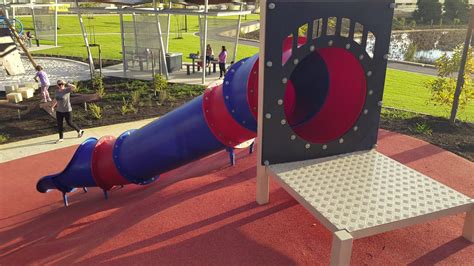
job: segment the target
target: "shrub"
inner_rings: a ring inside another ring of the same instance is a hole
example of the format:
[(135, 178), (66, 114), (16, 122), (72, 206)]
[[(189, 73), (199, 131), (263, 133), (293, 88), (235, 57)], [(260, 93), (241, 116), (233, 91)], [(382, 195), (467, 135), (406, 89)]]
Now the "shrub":
[(139, 90), (134, 90), (136, 91), (132, 91), (131, 96), (131, 105), (136, 106), (138, 105), (140, 100), (141, 94), (142, 92)]
[(440, 0), (418, 0), (417, 3), (417, 10), (413, 13), (413, 17), (417, 22), (426, 23), (424, 24), (434, 22), (438, 23), (441, 17), (442, 11), (442, 4), (438, 1)]
[(414, 128), (410, 129), (414, 132), (420, 134), (431, 136), (432, 134), (432, 130), (429, 125), (425, 122), (421, 123), (417, 123)]
[(166, 91), (168, 88), (168, 83), (167, 81), (162, 75), (158, 74), (154, 76), (153, 84), (153, 88), (155, 92), (155, 93), (161, 91)]
[(120, 110), (122, 116), (128, 114), (126, 113), (132, 112), (136, 114), (138, 111), (138, 109), (136, 108), (123, 97), (122, 100), (122, 104)]
[(0, 144), (7, 142), (9, 140), (9, 136), (5, 134), (0, 134)]
[(91, 112), (92, 117), (97, 120), (100, 120), (102, 117), (102, 111), (101, 107), (97, 105), (92, 103), (93, 104), (89, 104), (89, 109)]
[[(427, 84), (431, 91), (431, 101), (436, 106), (438, 105), (444, 107), (447, 112), (449, 113), (453, 104), (457, 81), (456, 81), (458, 69), (459, 70), (461, 63), (462, 50), (462, 45), (460, 45), (454, 50), (454, 54), (450, 57), (445, 54), (436, 61), (436, 66), (438, 70), (438, 78), (428, 82)], [(461, 89), (461, 93), (459, 99), (459, 107), (460, 111), (463, 111), (470, 101), (471, 102), (474, 98), (474, 86), (471, 75), (474, 65), (474, 59), (472, 55), (472, 49), (469, 49), (465, 67), (464, 80), (464, 84)]]
[(105, 88), (103, 80), (103, 77), (99, 74), (95, 74), (92, 83), (93, 83), (93, 87), (97, 90), (96, 91), (100, 97), (104, 97), (105, 95)]

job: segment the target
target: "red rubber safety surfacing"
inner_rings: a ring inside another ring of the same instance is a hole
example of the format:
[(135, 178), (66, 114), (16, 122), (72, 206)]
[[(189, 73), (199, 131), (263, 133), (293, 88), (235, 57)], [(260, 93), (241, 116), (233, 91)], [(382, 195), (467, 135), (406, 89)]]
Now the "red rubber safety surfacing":
[(300, 126), (294, 128), (295, 133), (304, 139), (311, 142), (323, 144), (334, 140), (344, 135), (349, 129), (353, 127), (360, 115), (365, 102), (366, 92), (366, 81), (363, 68), (355, 57), (349, 52), (341, 48), (322, 48), (317, 50), (323, 59), (327, 67), (329, 75), (329, 89), (327, 97), (320, 111), (306, 123)]
[(116, 138), (112, 136), (105, 136), (101, 138), (96, 144), (93, 152), (91, 161), (92, 175), (94, 179), (98, 186), (105, 190), (110, 190), (113, 186), (118, 185), (123, 185), (130, 184), (130, 182), (121, 176), (118, 171), (113, 160), (113, 155), (112, 153)]
[(229, 147), (233, 147), (250, 139), (255, 138), (256, 133), (249, 130), (243, 127), (236, 121), (233, 118), (226, 107), (223, 94), (222, 85), (214, 87), (206, 90), (203, 96), (203, 112), (207, 123), (214, 136), (223, 144)]

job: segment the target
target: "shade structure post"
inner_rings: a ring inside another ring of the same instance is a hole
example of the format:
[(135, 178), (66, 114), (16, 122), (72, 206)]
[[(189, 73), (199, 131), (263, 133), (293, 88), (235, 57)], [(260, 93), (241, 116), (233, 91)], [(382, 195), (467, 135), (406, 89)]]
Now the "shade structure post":
[[(242, 15), (239, 15), (238, 18), (238, 20), (236, 32), (236, 37), (234, 46), (234, 50), (232, 62), (236, 62), (238, 47), (239, 40), (240, 34), (241, 25)], [(244, 4), (242, 2), (240, 5), (240, 11), (243, 11), (243, 8)]]
[(153, 5), (155, 14), (158, 36), (160, 43), (159, 59), (160, 65), (160, 72), (164, 73), (166, 79), (169, 79), (168, 69), (167, 68), (166, 61), (166, 57), (162, 35), (161, 24), (159, 18), (156, 0), (153, 0)]
[(76, 0), (76, 6), (78, 11), (77, 12), (80, 24), (81, 30), (86, 48), (88, 56), (89, 68), (90, 70), (91, 80), (93, 79), (94, 71), (94, 65), (90, 48), (86, 31), (84, 25), (82, 15), (79, 7), (78, 0)]
[[(125, 76), (128, 65), (126, 57), (125, 40), (124, 25), (123, 18), (123, 14), (121, 11), (119, 14), (120, 25), (121, 41), (122, 60), (123, 62), (123, 73)], [(123, 7), (119, 6), (117, 7), (120, 9)]]
[(54, 15), (54, 45), (57, 46), (58, 46), (58, 0), (55, 0)]
[(203, 38), (203, 44), (202, 51), (203, 63), (202, 80), (202, 84), (205, 84), (206, 80), (206, 52), (207, 40), (208, 22), (207, 18), (208, 6), (208, 0), (205, 0), (204, 17), (204, 29), (203, 36), (200, 37)]

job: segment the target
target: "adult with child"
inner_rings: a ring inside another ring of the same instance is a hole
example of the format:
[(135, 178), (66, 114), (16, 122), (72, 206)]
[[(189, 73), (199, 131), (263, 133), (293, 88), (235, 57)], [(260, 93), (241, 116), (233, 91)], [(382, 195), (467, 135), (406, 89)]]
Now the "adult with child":
[(220, 72), (220, 77), (218, 78), (222, 78), (226, 73), (226, 67), (227, 51), (225, 46), (222, 46), (222, 49), (218, 57), (219, 66)]
[(72, 122), (72, 108), (70, 100), (70, 93), (75, 91), (77, 87), (72, 84), (67, 83), (62, 80), (57, 80), (57, 88), (52, 106), (53, 112), (56, 108), (56, 115), (59, 138), (56, 143), (59, 143), (63, 141), (63, 120), (65, 119), (68, 125), (77, 131), (78, 135), (78, 138), (82, 137), (84, 130), (81, 130), (76, 124)]
[(37, 72), (36, 72), (34, 79), (37, 83), (39, 78), (40, 85), (40, 89), (42, 97), (41, 103), (42, 102), (50, 102), (51, 100), (48, 89), (49, 89), (50, 83), (48, 76), (44, 70), (42, 66), (38, 65), (35, 68)]

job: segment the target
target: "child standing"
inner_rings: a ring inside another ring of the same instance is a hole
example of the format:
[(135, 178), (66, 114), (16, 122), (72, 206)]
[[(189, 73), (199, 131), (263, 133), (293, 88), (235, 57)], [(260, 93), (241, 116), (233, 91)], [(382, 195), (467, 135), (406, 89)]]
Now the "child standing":
[(43, 69), (43, 67), (39, 65), (38, 64), (35, 68), (37, 72), (34, 78), (35, 81), (38, 82), (38, 78), (40, 83), (41, 93), (43, 98), (41, 102), (50, 102), (51, 100), (48, 89), (50, 85), (50, 82), (47, 75)]
[(226, 67), (225, 69), (227, 55), (227, 51), (225, 46), (222, 46), (222, 50), (219, 55), (219, 60), (220, 78), (224, 77), (223, 76), (223, 74), (226, 74)]

